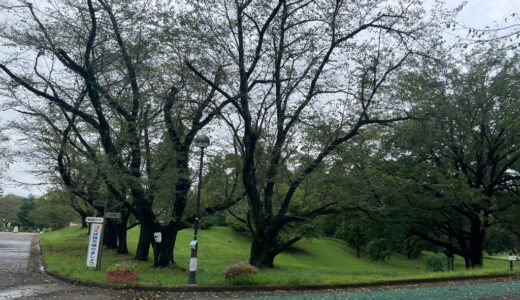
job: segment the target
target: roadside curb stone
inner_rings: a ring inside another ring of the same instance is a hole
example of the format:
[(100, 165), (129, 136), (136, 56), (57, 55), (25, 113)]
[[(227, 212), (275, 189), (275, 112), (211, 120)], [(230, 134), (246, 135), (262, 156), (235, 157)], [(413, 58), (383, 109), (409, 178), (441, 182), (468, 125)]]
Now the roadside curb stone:
[(461, 276), (446, 278), (434, 278), (410, 280), (381, 281), (369, 283), (333, 284), (319, 284), (297, 285), (253, 285), (231, 286), (173, 286), (169, 287), (161, 286), (147, 286), (136, 284), (114, 284), (81, 280), (67, 277), (52, 272), (46, 271), (48, 275), (72, 284), (94, 287), (113, 289), (130, 289), (150, 291), (179, 292), (224, 292), (247, 291), (292, 291), (315, 290), (328, 290), (358, 288), (364, 288), (412, 284), (429, 283), (434, 283), (484, 279), (507, 278), (512, 280), (518, 278), (516, 275), (511, 275), (497, 274), (477, 276)]

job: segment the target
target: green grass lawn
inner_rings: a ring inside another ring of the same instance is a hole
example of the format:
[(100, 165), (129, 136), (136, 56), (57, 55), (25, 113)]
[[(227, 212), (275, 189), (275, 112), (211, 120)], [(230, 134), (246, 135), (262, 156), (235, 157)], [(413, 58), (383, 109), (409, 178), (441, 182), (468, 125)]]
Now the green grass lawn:
[[(426, 265), (426, 255), (418, 259), (409, 260), (400, 255), (393, 255), (389, 260), (373, 262), (365, 256), (359, 259), (355, 257), (355, 252), (341, 241), (330, 239), (299, 240), (289, 251), (276, 256), (274, 269), (262, 270), (254, 278), (254, 284), (306, 284), (370, 282), (403, 279), (427, 278), (499, 273), (507, 273), (509, 269), (507, 258), (484, 257), (484, 267), (467, 271), (464, 267), (464, 261), (459, 256), (455, 260), (455, 272), (428, 272)], [(101, 271), (96, 271), (86, 268), (85, 264), (88, 239), (87, 230), (75, 226), (54, 232), (41, 234), (40, 240), (44, 262), (48, 270), (65, 276), (85, 280), (106, 282), (106, 269), (111, 265), (126, 261), (135, 265), (139, 271), (139, 284), (150, 285), (177, 286), (187, 282), (190, 251), (188, 246), (194, 232), (188, 229), (179, 232), (174, 255), (176, 264), (175, 268), (152, 268), (153, 253), (148, 263), (133, 260), (138, 238), (138, 228), (130, 229), (128, 236), (129, 255), (117, 255), (115, 251), (104, 249)], [(248, 260), (250, 242), (248, 237), (233, 233), (231, 229), (226, 227), (215, 227), (200, 233), (198, 259), (197, 280), (200, 285), (226, 285), (222, 272), (228, 265)]]

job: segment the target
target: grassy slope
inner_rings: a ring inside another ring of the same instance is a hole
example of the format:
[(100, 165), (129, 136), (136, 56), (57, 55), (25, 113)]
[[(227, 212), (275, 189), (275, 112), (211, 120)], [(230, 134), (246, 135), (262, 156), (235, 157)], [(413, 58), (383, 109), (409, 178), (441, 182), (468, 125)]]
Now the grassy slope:
[[(255, 278), (255, 284), (304, 284), (370, 282), (384, 280), (412, 278), (445, 277), (460, 275), (495, 273), (508, 271), (508, 262), (503, 259), (486, 258), (483, 268), (465, 272), (462, 258), (455, 258), (455, 272), (427, 272), (424, 258), (409, 261), (401, 255), (394, 255), (390, 260), (373, 262), (365, 257), (357, 260), (353, 250), (340, 241), (329, 239), (300, 240), (289, 252), (278, 255), (275, 261), (275, 268), (271, 270), (262, 270)], [(85, 231), (76, 226), (57, 231), (40, 235), (40, 239), (44, 262), (49, 270), (67, 276), (85, 280), (106, 281), (106, 270), (108, 266), (124, 261), (130, 261), (139, 269), (139, 283), (145, 285), (161, 285), (170, 286), (184, 284), (189, 276), (187, 270), (189, 263), (189, 242), (192, 238), (193, 230), (184, 230), (179, 233), (175, 250), (176, 268), (153, 269), (151, 261), (146, 263), (132, 260), (137, 243), (138, 229), (129, 230), (128, 245), (131, 253), (125, 256), (119, 255), (110, 250), (104, 250), (101, 272), (86, 269), (85, 264), (88, 239)], [(249, 241), (247, 237), (234, 234), (229, 228), (217, 227), (202, 231), (199, 241), (199, 258), (197, 274), (197, 282), (202, 285), (221, 285), (225, 284), (221, 271), (230, 264), (247, 260), (249, 252)]]

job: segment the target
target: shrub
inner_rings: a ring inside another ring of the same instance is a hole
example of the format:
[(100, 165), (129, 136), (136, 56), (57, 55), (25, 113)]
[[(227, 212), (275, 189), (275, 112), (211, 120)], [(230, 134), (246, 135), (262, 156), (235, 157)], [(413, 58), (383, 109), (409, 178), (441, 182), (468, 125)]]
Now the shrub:
[(200, 228), (203, 229), (209, 229), (214, 226), (227, 226), (225, 218), (226, 217), (222, 214), (215, 214), (217, 215), (213, 215), (202, 218), (199, 222)]
[(255, 266), (248, 264), (244, 262), (239, 262), (241, 263), (229, 265), (223, 272), (224, 278), (228, 284), (233, 285), (247, 285), (253, 283), (253, 276), (259, 272)]
[(137, 270), (134, 266), (126, 263), (122, 263), (120, 264), (116, 264), (111, 266), (107, 268), (107, 273), (117, 274), (120, 275), (131, 272), (136, 272)]

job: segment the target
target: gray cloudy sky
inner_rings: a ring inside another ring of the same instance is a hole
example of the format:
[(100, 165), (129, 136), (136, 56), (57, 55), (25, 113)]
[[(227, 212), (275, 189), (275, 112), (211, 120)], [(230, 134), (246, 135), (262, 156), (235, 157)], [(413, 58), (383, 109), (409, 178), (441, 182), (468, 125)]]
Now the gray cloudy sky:
[[(520, 15), (520, 0), (468, 0), (466, 5), (459, 15), (458, 20), (460, 23), (469, 27), (477, 27), (482, 28), (485, 26), (492, 26), (494, 21), (499, 21), (515, 12)], [(5, 195), (11, 193), (23, 196), (26, 196), (30, 194), (39, 195), (43, 194), (48, 187), (40, 185), (41, 181), (31, 173), (32, 166), (30, 162), (24, 161), (17, 161), (12, 164), (7, 173), (7, 178), (0, 183)], [(457, 0), (445, 0), (447, 8), (453, 8), (459, 5), (463, 1)], [(9, 112), (1, 112), (0, 118), (4, 120), (16, 117), (16, 114)], [(11, 137), (10, 145), (14, 148), (17, 144), (16, 139)], [(461, 34), (465, 34), (463, 30), (447, 33), (448, 35)], [(433, 0), (424, 0), (427, 4), (435, 2)], [(18, 149), (23, 150), (32, 151), (29, 149)]]

